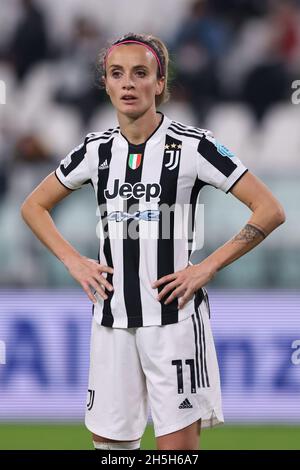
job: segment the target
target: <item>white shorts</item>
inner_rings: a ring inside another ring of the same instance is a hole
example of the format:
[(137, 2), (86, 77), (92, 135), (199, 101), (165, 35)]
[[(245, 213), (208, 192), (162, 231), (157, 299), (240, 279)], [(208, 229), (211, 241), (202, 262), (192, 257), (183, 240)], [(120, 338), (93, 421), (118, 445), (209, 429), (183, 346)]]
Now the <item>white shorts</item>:
[(150, 406), (154, 426), (155, 436), (161, 436), (181, 429), (201, 419), (201, 427), (210, 427), (224, 422), (222, 410), (219, 371), (212, 333), (210, 326), (208, 300), (203, 300), (196, 313), (184, 320), (174, 324), (123, 329), (100, 326), (93, 318), (91, 341), (90, 367), (86, 417), (85, 422), (88, 429), (95, 434), (114, 440), (138, 440), (143, 434), (147, 423)]

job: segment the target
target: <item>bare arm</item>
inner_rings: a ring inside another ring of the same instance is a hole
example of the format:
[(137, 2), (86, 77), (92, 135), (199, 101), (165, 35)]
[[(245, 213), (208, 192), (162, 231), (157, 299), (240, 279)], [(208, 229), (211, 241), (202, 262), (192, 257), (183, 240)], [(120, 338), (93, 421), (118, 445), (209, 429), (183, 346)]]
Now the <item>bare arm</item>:
[(64, 237), (60, 233), (57, 229), (51, 216), (49, 211), (73, 191), (65, 187), (57, 180), (56, 176), (52, 173), (42, 181), (38, 187), (26, 198), (21, 208), (21, 213), (24, 220), (33, 232), (46, 247), (64, 264), (71, 274), (81, 285), (92, 302), (96, 300), (90, 290), (90, 286), (96, 290), (101, 297), (108, 298), (101, 284), (112, 291), (112, 287), (102, 275), (102, 271), (112, 273), (114, 269), (98, 264), (95, 260), (90, 260), (80, 255)]
[(164, 303), (168, 304), (176, 297), (182, 297), (179, 304), (181, 309), (191, 297), (195, 291), (209, 282), (219, 270), (230, 264), (248, 252), (256, 246), (277, 227), (285, 221), (285, 214), (283, 208), (270, 191), (259, 179), (248, 171), (236, 184), (230, 192), (243, 203), (248, 206), (252, 213), (251, 217), (245, 226), (238, 234), (215, 251), (200, 263), (175, 273), (163, 277), (153, 283), (153, 289), (166, 284), (159, 294), (158, 299), (160, 302), (170, 291), (174, 290)]

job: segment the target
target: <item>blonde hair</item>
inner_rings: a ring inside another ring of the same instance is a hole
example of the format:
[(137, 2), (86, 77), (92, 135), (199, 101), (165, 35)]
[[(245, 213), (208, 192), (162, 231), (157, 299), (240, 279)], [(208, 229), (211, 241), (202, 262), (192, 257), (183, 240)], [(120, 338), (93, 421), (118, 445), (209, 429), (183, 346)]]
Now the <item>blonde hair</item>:
[(167, 48), (163, 41), (159, 38), (150, 34), (128, 33), (120, 38), (110, 43), (103, 49), (100, 52), (97, 63), (97, 69), (100, 74), (100, 84), (103, 89), (104, 87), (104, 82), (103, 77), (106, 77), (106, 58), (109, 50), (112, 46), (129, 40), (141, 42), (151, 47), (155, 52), (160, 62), (162, 73), (160, 72), (160, 68), (157, 67), (157, 79), (164, 77), (165, 81), (163, 90), (160, 95), (156, 95), (155, 100), (156, 108), (170, 99), (170, 94), (168, 86), (169, 74), (169, 61), (170, 63), (169, 53)]

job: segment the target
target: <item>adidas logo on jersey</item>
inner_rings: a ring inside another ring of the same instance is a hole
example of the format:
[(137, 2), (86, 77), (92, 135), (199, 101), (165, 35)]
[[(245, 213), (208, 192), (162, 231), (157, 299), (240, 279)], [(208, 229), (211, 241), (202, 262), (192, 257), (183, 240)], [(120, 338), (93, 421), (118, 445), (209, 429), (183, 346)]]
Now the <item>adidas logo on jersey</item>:
[(98, 168), (100, 169), (98, 170), (103, 170), (108, 169), (109, 165), (108, 164), (107, 158), (103, 163), (100, 164)]
[(193, 407), (189, 400), (186, 398), (179, 406), (178, 408), (181, 409), (193, 408)]

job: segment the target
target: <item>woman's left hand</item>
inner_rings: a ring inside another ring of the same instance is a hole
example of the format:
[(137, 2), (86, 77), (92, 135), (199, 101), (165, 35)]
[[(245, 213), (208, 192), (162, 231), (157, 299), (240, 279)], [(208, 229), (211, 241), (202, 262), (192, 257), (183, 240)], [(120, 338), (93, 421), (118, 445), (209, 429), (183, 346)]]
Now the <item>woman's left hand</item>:
[(165, 284), (165, 285), (157, 297), (157, 301), (161, 301), (171, 290), (172, 292), (165, 301), (164, 304), (168, 304), (173, 301), (176, 297), (181, 298), (178, 305), (180, 310), (183, 308), (189, 300), (191, 300), (195, 292), (209, 282), (214, 276), (216, 271), (204, 260), (200, 264), (188, 266), (182, 270), (162, 277), (152, 284), (152, 288), (157, 288)]

